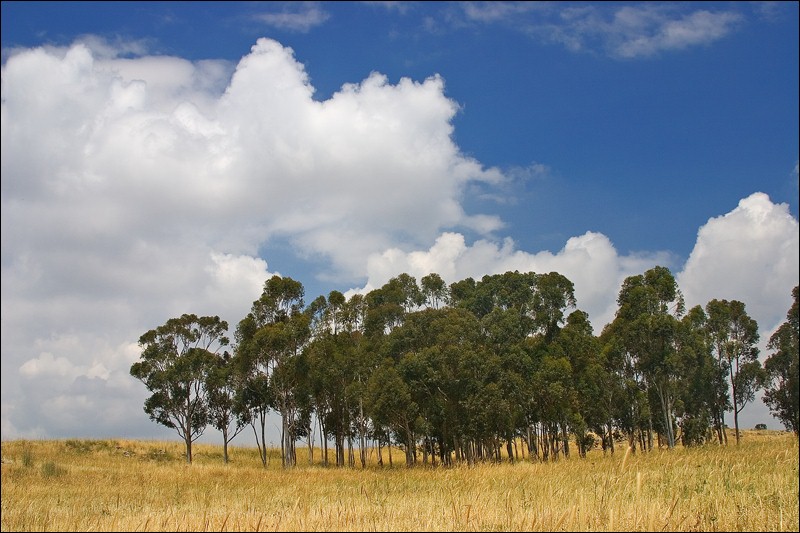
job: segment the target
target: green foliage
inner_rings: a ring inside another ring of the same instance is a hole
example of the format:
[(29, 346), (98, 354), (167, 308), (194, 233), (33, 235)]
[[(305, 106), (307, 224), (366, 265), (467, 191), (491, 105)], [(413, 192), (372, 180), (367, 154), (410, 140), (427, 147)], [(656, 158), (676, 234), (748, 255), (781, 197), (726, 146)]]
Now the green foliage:
[(768, 348), (774, 352), (765, 362), (766, 380), (766, 391), (763, 399), (769, 407), (772, 414), (782, 422), (787, 429), (793, 431), (796, 435), (800, 434), (800, 377), (798, 372), (800, 365), (798, 361), (800, 329), (800, 319), (798, 315), (798, 301), (800, 297), (798, 286), (795, 286), (792, 291), (793, 303), (787, 314), (787, 319), (770, 338)]
[(185, 314), (178, 318), (169, 319), (165, 324), (142, 335), (138, 341), (143, 350), (140, 360), (131, 366), (130, 374), (142, 382), (152, 394), (145, 400), (144, 409), (153, 421), (175, 430), (185, 443), (187, 462), (191, 463), (191, 443), (202, 435), (209, 421), (207, 390), (206, 386), (209, 374), (215, 366), (220, 350), (229, 343), (226, 333), (228, 325), (216, 316), (199, 317), (192, 314)]
[[(658, 266), (622, 282), (615, 320), (597, 337), (586, 313), (576, 308), (573, 283), (559, 273), (507, 272), (462, 280), (447, 286), (438, 274), (425, 275), (418, 286), (416, 279), (404, 272), (363, 296), (332, 291), (305, 306), (302, 283), (274, 275), (235, 330), (233, 353), (219, 352), (227, 345), (226, 324), (217, 317), (182, 316), (141, 336), (142, 357), (130, 370), (151, 392), (144, 409), (154, 421), (176, 430), (185, 440), (189, 462), (192, 442), (209, 424), (223, 432), (227, 461), (227, 443), (248, 425), (253, 427), (263, 466), (267, 466), (266, 427), (270, 412), (280, 414), (282, 466), (296, 465), (295, 442), (320, 434), (324, 463), (328, 465), (328, 445), (332, 442), (336, 465), (355, 464), (353, 449), (364, 451), (368, 437), (404, 448), (409, 466), (417, 462), (420, 451), (425, 462), (497, 460), (504, 454), (511, 458), (521, 437), (531, 457), (555, 458), (576, 444), (583, 457), (599, 438), (604, 450), (613, 449), (621, 434), (631, 447), (652, 448), (655, 434), (671, 448), (680, 440), (686, 446), (703, 444), (715, 433), (723, 441), (723, 413), (732, 406), (735, 418), (766, 381), (772, 384), (770, 400), (783, 403), (784, 382), (796, 383), (797, 319), (769, 344), (777, 351), (765, 371), (758, 363), (758, 329), (741, 302), (713, 301), (686, 311), (681, 291), (669, 269)], [(164, 460), (155, 453), (146, 460)]]

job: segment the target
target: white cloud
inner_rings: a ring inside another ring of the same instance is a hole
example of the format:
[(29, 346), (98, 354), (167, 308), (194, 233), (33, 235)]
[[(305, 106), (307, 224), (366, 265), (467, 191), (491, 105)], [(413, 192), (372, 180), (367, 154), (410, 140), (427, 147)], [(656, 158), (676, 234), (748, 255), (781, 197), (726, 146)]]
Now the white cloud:
[(741, 15), (731, 12), (722, 12), (696, 11), (676, 19), (658, 17), (650, 18), (651, 13), (642, 10), (647, 8), (624, 7), (618, 12), (611, 30), (612, 51), (620, 57), (629, 58), (650, 56), (664, 50), (675, 50), (710, 43), (723, 37), (729, 33), (735, 24), (741, 20)]
[(466, 19), (476, 23), (505, 23), (542, 41), (559, 43), (573, 51), (588, 51), (601, 52), (616, 58), (635, 58), (650, 57), (665, 51), (685, 49), (689, 47), (709, 44), (726, 36), (743, 20), (743, 16), (735, 11), (686, 10), (691, 8), (683, 5), (655, 3), (609, 7), (584, 4), (547, 4), (496, 2), (469, 2), (462, 5)]
[(712, 299), (738, 300), (745, 303), (749, 315), (758, 321), (761, 332), (768, 332), (785, 319), (785, 315), (791, 304), (791, 288), (798, 284), (800, 269), (800, 235), (797, 221), (789, 212), (787, 204), (773, 204), (765, 193), (755, 193), (740, 201), (737, 207), (725, 215), (711, 219), (699, 229), (696, 244), (678, 278), (679, 285), (683, 290), (687, 305), (704, 305)]
[(315, 2), (304, 2), (300, 3), (290, 3), (279, 12), (272, 12), (256, 15), (257, 19), (264, 22), (269, 25), (277, 28), (306, 33), (312, 28), (321, 25), (330, 18), (330, 14), (325, 11)]
[(462, 5), (466, 16), (470, 20), (484, 23), (502, 21), (517, 17), (523, 14), (543, 8), (532, 2), (512, 2), (492, 1), (490, 2), (464, 2)]

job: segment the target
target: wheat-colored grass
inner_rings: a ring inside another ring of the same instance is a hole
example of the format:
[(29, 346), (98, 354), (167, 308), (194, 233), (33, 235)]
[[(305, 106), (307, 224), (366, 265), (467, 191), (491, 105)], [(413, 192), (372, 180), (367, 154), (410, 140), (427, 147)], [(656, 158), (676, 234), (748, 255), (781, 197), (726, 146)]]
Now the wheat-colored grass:
[(746, 432), (740, 446), (709, 446), (610, 456), (594, 450), (584, 459), (572, 458), (550, 463), (485, 464), (472, 467), (405, 469), (402, 455), (395, 450), (395, 468), (368, 466), (367, 470), (306, 465), (302, 454), (297, 469), (281, 470), (277, 451), (273, 451), (269, 467), (264, 470), (254, 448), (232, 447), (230, 464), (223, 465), (220, 446), (196, 444), (194, 465), (185, 465), (181, 443), (134, 441), (11, 441), (2, 443), (2, 531), (306, 531), (335, 530), (362, 531), (551, 531), (568, 530), (591, 531), (631, 530), (644, 531), (798, 531), (798, 443), (794, 436), (780, 432)]

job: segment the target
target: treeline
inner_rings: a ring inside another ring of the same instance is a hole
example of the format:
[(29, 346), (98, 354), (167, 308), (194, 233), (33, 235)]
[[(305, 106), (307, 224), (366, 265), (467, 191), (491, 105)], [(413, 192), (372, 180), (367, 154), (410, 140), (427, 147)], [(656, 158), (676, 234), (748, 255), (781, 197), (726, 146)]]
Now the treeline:
[(451, 464), (520, 459), (551, 460), (574, 453), (584, 456), (595, 444), (612, 453), (623, 440), (632, 451), (716, 441), (727, 445), (725, 412), (733, 412), (735, 441), (739, 439), (738, 414), (765, 387), (765, 402), (788, 429), (798, 433), (798, 287), (793, 288), (794, 302), (784, 323), (767, 344), (773, 352), (762, 368), (758, 358), (758, 326), (739, 301), (715, 300), (687, 311), (679, 287), (669, 269), (659, 266), (623, 281), (614, 320), (597, 336), (585, 312), (576, 309), (573, 283), (563, 275), (510, 272), (447, 284), (435, 272), (418, 280), (403, 273), (376, 290), (347, 298), (338, 290), (305, 304), (303, 284), (286, 276), (267, 279), (260, 297), (236, 327), (232, 346), (228, 337), (228, 324), (217, 317), (180, 316), (141, 336), (142, 356), (130, 370), (152, 393), (143, 406), (152, 420), (174, 429), (185, 442), (188, 463), (192, 458), (192, 444), (210, 425), (223, 433), (225, 462), (231, 439), (251, 427), (265, 467), (267, 463), (266, 423), (271, 412), (279, 414), (282, 463), (285, 467), (296, 465), (296, 446), (305, 440), (312, 462), (316, 443), (319, 439), (323, 464), (365, 466), (368, 446), (376, 448), (380, 465), (393, 444), (405, 451), (405, 463)]

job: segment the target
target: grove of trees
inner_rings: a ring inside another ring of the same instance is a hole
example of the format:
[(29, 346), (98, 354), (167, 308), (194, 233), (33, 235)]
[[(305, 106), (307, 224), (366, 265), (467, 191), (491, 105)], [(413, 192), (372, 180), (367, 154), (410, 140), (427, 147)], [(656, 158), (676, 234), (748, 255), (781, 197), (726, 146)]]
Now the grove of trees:
[(209, 425), (223, 433), (225, 462), (229, 441), (251, 427), (264, 467), (267, 463), (266, 422), (272, 412), (280, 417), (280, 447), (283, 467), (297, 465), (296, 445), (305, 441), (311, 462), (319, 448), (323, 465), (366, 466), (368, 446), (376, 448), (379, 464), (393, 463), (392, 449), (403, 449), (405, 465), (532, 459), (553, 460), (575, 453), (582, 457), (596, 444), (611, 454), (621, 441), (634, 452), (659, 446), (696, 445), (711, 441), (728, 444), (724, 412), (733, 412), (735, 440), (739, 441), (738, 414), (765, 387), (764, 401), (787, 428), (798, 434), (798, 287), (793, 290), (794, 302), (785, 322), (768, 341), (771, 354), (762, 369), (758, 356), (758, 324), (748, 316), (743, 302), (718, 300), (686, 310), (677, 282), (667, 267), (657, 267), (626, 279), (621, 287), (615, 319), (596, 336), (586, 313), (576, 308), (573, 282), (558, 273), (509, 272), (447, 284), (434, 272), (419, 280), (402, 273), (374, 291), (349, 297), (335, 290), (306, 304), (303, 284), (286, 276), (267, 279), (262, 293), (235, 328), (230, 352), (227, 323), (216, 317), (181, 316), (141, 336), (142, 358), (131, 366), (131, 375), (143, 382), (152, 394), (143, 407), (152, 420), (174, 429), (185, 442), (187, 463), (192, 461), (191, 445)]

